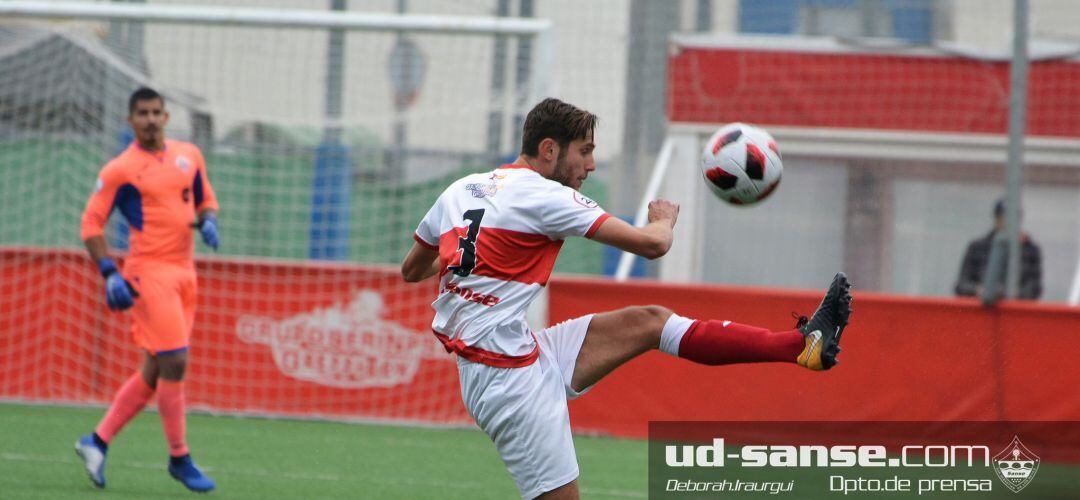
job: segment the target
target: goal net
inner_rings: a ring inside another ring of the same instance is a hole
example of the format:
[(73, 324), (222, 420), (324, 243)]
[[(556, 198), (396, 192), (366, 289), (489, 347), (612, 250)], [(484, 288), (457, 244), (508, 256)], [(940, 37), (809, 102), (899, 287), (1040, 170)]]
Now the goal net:
[[(104, 404), (141, 360), (129, 337), (128, 315), (106, 309), (101, 280), (79, 241), (79, 218), (101, 166), (133, 140), (126, 123), (128, 95), (142, 85), (162, 91), (170, 117), (166, 136), (197, 143), (202, 149), (221, 207), (222, 247), (215, 254), (198, 243), (199, 300), (189, 373), (189, 401), (194, 407), (217, 411), (439, 423), (465, 423), (453, 360), (430, 333), (432, 284), (406, 285), (396, 267), (410, 246), (414, 226), (449, 182), (467, 172), (488, 170), (516, 155), (524, 113), (545, 93), (550, 42), (548, 20), (363, 12), (244, 9), (173, 5), (9, 2), (0, 15), (0, 193), (6, 207), (0, 221), (0, 398)], [(558, 264), (563, 271), (586, 270), (600, 261), (599, 251), (575, 247)], [(123, 217), (114, 214), (106, 234), (112, 248), (122, 253), (128, 242)], [(416, 2), (431, 11), (445, 2)]]

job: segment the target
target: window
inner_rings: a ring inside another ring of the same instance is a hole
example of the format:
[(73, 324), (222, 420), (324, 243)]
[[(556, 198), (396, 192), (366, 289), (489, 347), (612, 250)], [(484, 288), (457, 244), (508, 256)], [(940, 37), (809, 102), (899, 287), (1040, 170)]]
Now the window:
[(892, 37), (912, 43), (923, 44), (932, 42), (934, 37), (935, 16), (941, 13), (934, 8), (934, 0), (772, 0), (765, 2), (750, 0), (739, 0), (739, 31), (745, 33), (780, 34), (801, 34), (821, 36), (858, 37)]

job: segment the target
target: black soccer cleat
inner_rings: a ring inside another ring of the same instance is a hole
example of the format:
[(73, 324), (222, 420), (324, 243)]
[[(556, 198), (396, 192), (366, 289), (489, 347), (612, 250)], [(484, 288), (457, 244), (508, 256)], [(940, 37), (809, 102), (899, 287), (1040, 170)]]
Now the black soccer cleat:
[(816, 371), (827, 370), (838, 363), (836, 356), (840, 353), (839, 341), (852, 311), (850, 290), (851, 286), (844, 272), (836, 274), (819, 307), (811, 318), (800, 317), (796, 326), (804, 336), (806, 346), (797, 359), (797, 364)]

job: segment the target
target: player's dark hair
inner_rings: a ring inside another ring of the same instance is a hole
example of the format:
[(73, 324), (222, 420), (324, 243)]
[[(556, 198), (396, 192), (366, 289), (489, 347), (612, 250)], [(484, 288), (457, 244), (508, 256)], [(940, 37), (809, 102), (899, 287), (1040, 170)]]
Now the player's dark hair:
[(129, 114), (134, 112), (137, 103), (141, 101), (146, 101), (156, 99), (160, 99), (163, 107), (165, 103), (164, 97), (154, 89), (147, 87), (140, 87), (132, 93), (129, 99)]
[(588, 132), (594, 130), (598, 119), (596, 115), (555, 98), (547, 98), (535, 106), (528, 114), (525, 119), (523, 129), (521, 153), (527, 156), (534, 157), (538, 156), (540, 142), (546, 138), (552, 138), (564, 152), (572, 140), (585, 138)]

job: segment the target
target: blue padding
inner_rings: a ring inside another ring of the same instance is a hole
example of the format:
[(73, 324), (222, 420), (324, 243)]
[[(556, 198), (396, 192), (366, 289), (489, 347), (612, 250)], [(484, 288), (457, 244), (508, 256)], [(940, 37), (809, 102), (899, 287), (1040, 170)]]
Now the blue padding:
[(348, 258), (350, 200), (352, 179), (348, 146), (334, 143), (325, 143), (317, 147), (312, 188), (311, 221), (309, 233), (309, 258), (320, 260), (344, 260)]
[(204, 198), (203, 184), (201, 175), (201, 171), (196, 171), (195, 177), (193, 182), (192, 191), (194, 195), (194, 205), (197, 209), (200, 206)]
[(180, 348), (168, 350), (160, 351), (152, 354), (155, 356), (166, 356), (180, 353), (188, 351), (189, 347), (184, 346)]
[(113, 204), (114, 208), (118, 209), (130, 226), (140, 231), (143, 229), (143, 215), (141, 194), (136, 187), (131, 184), (123, 184), (117, 191)]

